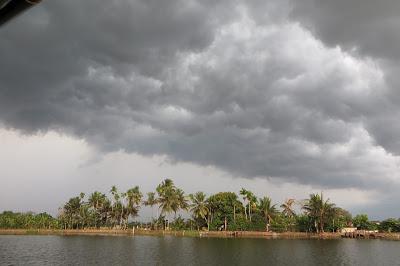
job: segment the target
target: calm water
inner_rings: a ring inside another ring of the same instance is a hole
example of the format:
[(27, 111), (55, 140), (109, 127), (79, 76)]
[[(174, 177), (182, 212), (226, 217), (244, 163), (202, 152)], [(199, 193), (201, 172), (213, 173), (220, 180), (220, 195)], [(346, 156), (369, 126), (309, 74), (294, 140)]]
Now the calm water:
[(375, 240), (355, 240), (351, 239), (335, 240), (275, 240), (253, 239), (209, 239), (169, 237), (148, 237), (144, 236), (128, 237), (71, 236), (67, 237), (55, 236), (0, 236), (0, 265), (186, 265), (304, 265), (400, 265), (400, 242)]

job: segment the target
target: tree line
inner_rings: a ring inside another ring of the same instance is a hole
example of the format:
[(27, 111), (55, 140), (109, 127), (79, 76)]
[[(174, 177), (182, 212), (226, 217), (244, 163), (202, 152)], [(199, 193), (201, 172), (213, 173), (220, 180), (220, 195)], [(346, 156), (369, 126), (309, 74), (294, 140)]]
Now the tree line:
[[(193, 230), (270, 231), (281, 232), (290, 231), (323, 233), (327, 231), (334, 232), (344, 227), (354, 226), (360, 229), (377, 230), (388, 232), (400, 232), (400, 219), (388, 219), (379, 223), (371, 222), (365, 214), (353, 217), (349, 212), (342, 208), (338, 207), (322, 194), (310, 194), (308, 199), (298, 201), (294, 199), (287, 199), (281, 204), (274, 203), (270, 197), (266, 196), (259, 198), (252, 192), (243, 188), (237, 194), (233, 192), (221, 192), (208, 196), (203, 192), (198, 192), (186, 195), (183, 190), (177, 187), (171, 179), (166, 179), (156, 187), (155, 192), (149, 192), (144, 196), (137, 185), (121, 193), (114, 185), (107, 194), (96, 191), (86, 196), (85, 192), (75, 197), (70, 198), (60, 209), (57, 219), (45, 213), (40, 214), (4, 212), (0, 215), (0, 228), (36, 228), (63, 229), (110, 228), (124, 229), (134, 226), (139, 226), (157, 230)], [(136, 222), (140, 209), (144, 205), (156, 210), (156, 215), (153, 214), (152, 221), (147, 223)], [(179, 214), (190, 213), (190, 218), (185, 219)]]

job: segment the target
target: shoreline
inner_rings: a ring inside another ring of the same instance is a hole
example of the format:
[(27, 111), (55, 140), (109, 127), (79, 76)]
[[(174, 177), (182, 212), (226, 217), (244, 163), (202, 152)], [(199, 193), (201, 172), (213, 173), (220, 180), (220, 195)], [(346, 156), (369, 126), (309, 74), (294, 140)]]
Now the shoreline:
[[(134, 233), (132, 229), (123, 230), (105, 229), (69, 229), (65, 230), (53, 229), (0, 229), (0, 235), (47, 235), (70, 236), (152, 236), (165, 236), (188, 237), (211, 238), (248, 238), (271, 239), (340, 239), (344, 236), (340, 233), (325, 232), (321, 234), (300, 232), (291, 232), (279, 233), (271, 232), (249, 231), (174, 231), (134, 229)], [(372, 239), (393, 240), (400, 240), (400, 233), (376, 233)]]

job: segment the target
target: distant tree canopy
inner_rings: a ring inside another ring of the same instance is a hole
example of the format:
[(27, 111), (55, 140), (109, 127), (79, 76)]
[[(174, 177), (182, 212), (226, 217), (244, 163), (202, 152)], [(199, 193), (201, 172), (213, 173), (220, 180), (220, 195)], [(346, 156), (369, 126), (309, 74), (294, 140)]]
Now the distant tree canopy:
[(369, 221), (368, 215), (364, 214), (359, 214), (354, 217), (352, 221), (354, 226), (361, 230), (377, 230), (378, 228), (377, 224), (373, 223)]
[[(267, 196), (259, 198), (252, 192), (243, 188), (238, 194), (231, 192), (219, 192), (208, 197), (204, 192), (197, 192), (187, 196), (182, 189), (177, 187), (171, 179), (166, 179), (159, 184), (154, 192), (148, 192), (145, 200), (138, 186), (133, 187), (123, 192), (118, 191), (117, 187), (113, 186), (107, 194), (97, 191), (88, 194), (82, 193), (69, 199), (61, 208), (57, 219), (46, 213), (35, 214), (31, 213), (15, 213), (7, 211), (0, 214), (0, 228), (25, 229), (74, 229), (97, 228), (102, 227), (124, 229), (134, 225), (155, 229), (190, 230), (229, 230), (236, 231), (245, 230), (282, 232), (289, 231), (312, 232), (335, 232), (344, 227), (355, 226), (359, 229), (372, 230), (378, 229), (385, 232), (400, 232), (400, 219), (388, 219), (378, 223), (369, 221), (367, 214), (361, 214), (354, 217), (347, 211), (338, 207), (322, 194), (310, 194), (308, 199), (300, 201), (289, 198), (279, 205)], [(157, 209), (157, 215), (148, 223), (135, 222), (142, 205)], [(185, 214), (189, 214), (189, 219), (184, 218)]]
[(400, 219), (389, 218), (381, 222), (379, 226), (379, 230), (385, 232), (400, 232)]
[(35, 214), (31, 213), (16, 213), (9, 211), (5, 211), (0, 214), (0, 228), (9, 229), (39, 229), (43, 228), (48, 229), (55, 229), (59, 228), (59, 220), (46, 213)]

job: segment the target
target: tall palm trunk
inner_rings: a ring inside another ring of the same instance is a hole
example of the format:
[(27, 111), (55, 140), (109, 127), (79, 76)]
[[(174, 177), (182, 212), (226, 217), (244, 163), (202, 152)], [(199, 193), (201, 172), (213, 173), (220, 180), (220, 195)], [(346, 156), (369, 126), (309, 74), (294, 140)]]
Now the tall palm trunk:
[(207, 224), (207, 228), (209, 232), (210, 229), (210, 220), (209, 216), (207, 216), (206, 222)]
[(234, 223), (236, 223), (236, 209), (234, 204), (233, 209), (233, 215)]
[(110, 214), (111, 218), (111, 222), (110, 225), (111, 223), (111, 227), (112, 229), (115, 225), (113, 217), (114, 216), (113, 203), (111, 206), (111, 216)]
[(224, 222), (224, 230), (227, 231), (227, 218), (225, 215)]
[(249, 200), (249, 219), (251, 223), (251, 203)]
[(121, 212), (119, 223), (120, 228), (122, 228), (123, 213), (124, 211), (122, 207)]
[(320, 218), (320, 229), (321, 233), (324, 233), (324, 223), (322, 215)]

